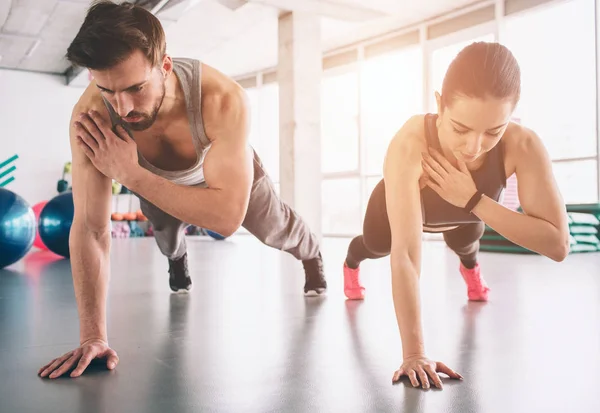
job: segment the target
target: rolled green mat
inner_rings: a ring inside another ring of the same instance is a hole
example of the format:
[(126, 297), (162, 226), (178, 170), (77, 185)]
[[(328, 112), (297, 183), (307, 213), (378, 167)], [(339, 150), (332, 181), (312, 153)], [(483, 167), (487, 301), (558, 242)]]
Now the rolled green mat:
[(588, 204), (570, 204), (566, 205), (566, 208), (567, 212), (575, 212), (590, 213), (595, 215), (599, 215), (600, 213), (600, 204), (596, 203), (592, 203)]
[[(501, 245), (480, 245), (480, 251), (485, 252), (514, 253), (512, 254), (528, 254), (533, 255), (537, 253), (517, 247), (513, 246)], [(570, 253), (600, 252), (600, 248), (593, 245), (585, 244), (576, 244), (571, 246)]]
[(577, 243), (578, 244), (599, 245), (600, 245), (600, 240), (597, 236), (593, 235), (574, 235), (573, 237)]
[(486, 245), (493, 245), (512, 246), (518, 248), (524, 249), (523, 247), (519, 246), (504, 238), (500, 238), (492, 240), (488, 239), (487, 239), (482, 242), (481, 240), (479, 244)]
[(574, 235), (580, 235), (578, 234), (587, 235), (594, 235), (598, 234), (598, 230), (597, 228), (593, 226), (581, 225), (576, 225), (574, 224), (569, 226), (569, 232)]
[(481, 239), (480, 242), (493, 241), (508, 241), (504, 237), (498, 234), (484, 234)]
[(580, 225), (599, 226), (600, 222), (596, 216), (592, 214), (587, 213), (575, 212), (569, 212), (568, 215), (570, 218), (570, 225)]
[(589, 244), (573, 244), (575, 245), (571, 245), (570, 250), (571, 253), (586, 252), (595, 252), (600, 251), (600, 247), (595, 245)]
[(484, 232), (484, 236), (488, 235), (493, 236), (499, 235), (496, 231), (492, 230), (485, 230)]
[(514, 253), (512, 254), (528, 254), (532, 255), (537, 253), (514, 245), (480, 245), (480, 251), (489, 252)]

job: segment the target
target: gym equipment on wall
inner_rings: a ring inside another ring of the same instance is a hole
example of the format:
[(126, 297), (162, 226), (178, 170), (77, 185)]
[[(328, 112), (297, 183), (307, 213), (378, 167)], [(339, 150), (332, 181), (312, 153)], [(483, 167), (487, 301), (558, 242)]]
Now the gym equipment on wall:
[[(18, 159), (18, 155), (13, 155), (13, 156), (4, 161), (0, 163), (0, 188), (5, 187), (10, 183), (15, 180), (15, 176), (7, 176), (17, 169), (15, 165), (9, 166), (13, 162)], [(4, 170), (2, 170), (6, 167), (9, 167)]]
[(66, 162), (63, 168), (62, 178), (58, 181), (57, 186), (57, 191), (59, 194), (71, 189), (70, 186), (69, 182), (66, 178), (71, 174), (72, 167), (72, 163), (70, 162)]

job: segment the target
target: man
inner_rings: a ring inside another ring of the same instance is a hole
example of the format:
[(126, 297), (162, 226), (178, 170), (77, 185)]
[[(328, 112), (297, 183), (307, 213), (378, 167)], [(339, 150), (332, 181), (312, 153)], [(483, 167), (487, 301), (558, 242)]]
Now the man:
[(70, 133), (75, 214), (70, 233), (70, 248), (74, 285), (80, 318), (80, 347), (45, 365), (38, 373), (43, 377), (57, 378), (72, 369), (71, 377), (79, 376), (94, 358), (106, 358), (108, 369), (116, 368), (119, 356), (107, 345), (106, 302), (109, 271), (111, 184), (113, 178), (139, 196), (142, 210), (152, 224), (159, 249), (168, 258), (170, 288), (174, 291), (188, 291), (192, 284), (188, 272), (184, 228), (191, 224), (228, 236), (242, 226), (267, 245), (287, 252), (302, 261), (306, 276), (304, 291), (308, 294), (322, 294), (327, 288), (318, 242), (304, 221), (287, 205), (277, 198), (272, 184), (259, 159), (248, 143), (250, 110), (243, 88), (213, 68), (191, 59), (173, 59), (167, 55), (164, 32), (157, 18), (143, 8), (101, 0), (90, 8), (79, 32), (68, 49), (67, 57), (73, 64), (90, 69), (94, 79), (73, 109)]

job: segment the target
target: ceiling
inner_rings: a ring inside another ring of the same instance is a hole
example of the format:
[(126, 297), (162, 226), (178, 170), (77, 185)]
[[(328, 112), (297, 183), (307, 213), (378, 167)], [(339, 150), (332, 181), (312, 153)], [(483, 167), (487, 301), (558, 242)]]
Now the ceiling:
[[(278, 0), (133, 0), (131, 1), (154, 12), (163, 24), (166, 32), (168, 52), (172, 55), (198, 58), (232, 76), (248, 73), (276, 65), (278, 49), (278, 16), (284, 11), (306, 12), (320, 16), (322, 36), (322, 49), (326, 51), (358, 40), (433, 17), (476, 2), (472, 0), (430, 0), (424, 1), (402, 0)], [(67, 47), (79, 29), (91, 0), (0, 0), (0, 68), (5, 68), (69, 75), (68, 79), (74, 79), (80, 71), (74, 71), (64, 57)]]

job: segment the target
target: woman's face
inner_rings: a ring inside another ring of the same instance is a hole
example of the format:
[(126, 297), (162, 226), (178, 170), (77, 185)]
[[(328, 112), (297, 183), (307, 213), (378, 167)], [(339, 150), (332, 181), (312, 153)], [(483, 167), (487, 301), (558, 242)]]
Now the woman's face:
[(488, 98), (484, 99), (467, 97), (458, 95), (445, 107), (441, 108), (441, 96), (436, 92), (436, 99), (438, 103), (438, 115), (437, 126), (441, 147), (452, 153), (454, 157), (467, 163), (475, 162), (479, 157), (492, 149), (500, 140), (508, 125), (515, 106), (512, 99), (502, 100), (495, 98)]

